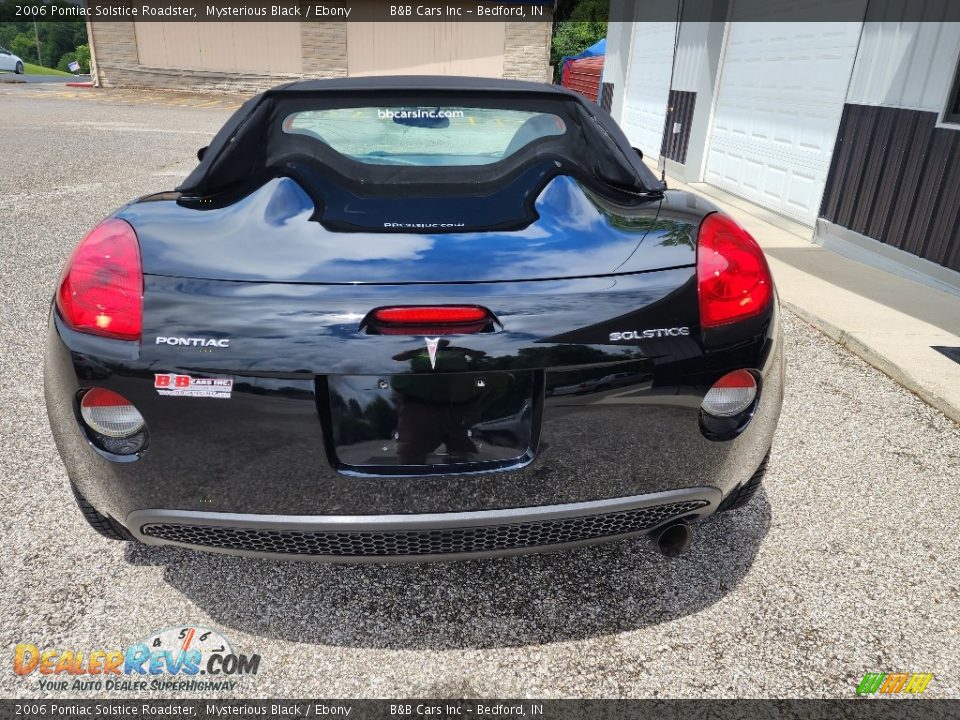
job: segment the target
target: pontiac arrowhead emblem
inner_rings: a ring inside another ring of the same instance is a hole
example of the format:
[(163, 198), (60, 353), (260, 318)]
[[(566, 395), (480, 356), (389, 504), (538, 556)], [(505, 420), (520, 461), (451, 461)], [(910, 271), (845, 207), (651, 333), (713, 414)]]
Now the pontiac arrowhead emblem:
[(435, 369), (436, 363), (436, 358), (439, 342), (439, 338), (425, 338), (426, 345), (432, 369)]

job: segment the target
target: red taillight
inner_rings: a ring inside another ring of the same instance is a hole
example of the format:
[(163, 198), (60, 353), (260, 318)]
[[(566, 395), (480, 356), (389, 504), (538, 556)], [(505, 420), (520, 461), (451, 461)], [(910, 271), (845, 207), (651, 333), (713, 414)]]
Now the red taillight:
[(493, 319), (492, 314), (487, 309), (477, 306), (396, 306), (376, 309), (370, 313), (367, 324), (373, 327), (382, 334), (419, 334), (442, 335), (480, 332), (489, 326)]
[(772, 278), (762, 250), (750, 234), (729, 217), (720, 213), (713, 213), (702, 222), (699, 233), (697, 260), (697, 269), (701, 323), (704, 328), (716, 327), (757, 315), (765, 309), (772, 298), (773, 290)]
[(142, 306), (143, 284), (139, 246), (136, 234), (128, 223), (119, 219), (108, 219), (97, 226), (82, 240), (66, 265), (56, 297), (57, 306), (64, 321), (72, 328), (79, 331), (122, 340), (139, 340), (142, 332)]

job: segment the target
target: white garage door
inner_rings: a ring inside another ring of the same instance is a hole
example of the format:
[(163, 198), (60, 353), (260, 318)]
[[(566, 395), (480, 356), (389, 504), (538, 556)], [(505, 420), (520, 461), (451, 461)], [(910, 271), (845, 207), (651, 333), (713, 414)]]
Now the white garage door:
[(736, 22), (736, 13), (728, 32), (705, 174), (705, 181), (810, 226), (817, 218), (862, 25), (857, 22)]
[(631, 47), (627, 72), (622, 114), (620, 125), (633, 146), (642, 150), (647, 157), (657, 159), (660, 150), (669, 95), (669, 90), (676, 23), (646, 23), (634, 23), (632, 30)]

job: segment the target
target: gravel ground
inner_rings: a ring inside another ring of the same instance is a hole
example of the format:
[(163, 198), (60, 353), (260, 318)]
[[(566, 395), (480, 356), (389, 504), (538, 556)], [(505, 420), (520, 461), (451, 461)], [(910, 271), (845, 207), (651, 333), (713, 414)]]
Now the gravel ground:
[(166, 627), (192, 623), (219, 629), (240, 651), (262, 655), (260, 674), (240, 680), (233, 696), (849, 697), (867, 671), (933, 672), (927, 696), (960, 697), (960, 584), (955, 523), (960, 511), (960, 427), (789, 314), (785, 315), (789, 369), (787, 398), (765, 488), (748, 507), (700, 525), (691, 553), (673, 562), (660, 557), (638, 540), (550, 555), (427, 566), (339, 566), (265, 562), (111, 543), (88, 530), (69, 494), (66, 476), (48, 431), (42, 397), (42, 348), (48, 303), (61, 265), (81, 235), (116, 206), (135, 196), (172, 187), (228, 113), (223, 103), (157, 99), (145, 105), (131, 93), (45, 94), (24, 86), (0, 86), (5, 127), (0, 139), (0, 226), (3, 230), (0, 360), (0, 474), (0, 531), (5, 539), (0, 570), (1, 695), (69, 697), (40, 690), (36, 674), (21, 679), (11, 671), (16, 643), (86, 650), (126, 646)]

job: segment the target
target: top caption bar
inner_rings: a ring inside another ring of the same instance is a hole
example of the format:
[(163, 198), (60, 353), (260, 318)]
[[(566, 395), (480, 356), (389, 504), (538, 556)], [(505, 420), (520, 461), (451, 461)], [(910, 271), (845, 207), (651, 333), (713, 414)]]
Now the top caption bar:
[(389, 2), (381, 0), (356, 0), (352, 2), (313, 2), (293, 0), (275, 0), (271, 2), (246, 2), (231, 4), (219, 2), (152, 0), (91, 0), (76, 5), (60, 2), (55, 5), (0, 0), (0, 21), (23, 20), (51, 21), (88, 20), (92, 22), (143, 21), (172, 22), (256, 21), (260, 22), (337, 21), (380, 22), (413, 21), (510, 21), (552, 22), (554, 2), (529, 0), (518, 1), (456, 0)]
[[(228, 3), (219, 2), (155, 0), (90, 0), (83, 2), (56, 0), (52, 3), (0, 0), (0, 21), (34, 20), (44, 22), (87, 20), (92, 22), (153, 21), (215, 22), (220, 21), (317, 22), (472, 22), (552, 22), (555, 0), (427, 0), (392, 3), (388, 0), (361, 0), (329, 2), (310, 2), (306, 0), (283, 0)], [(881, 21), (944, 23), (960, 21), (960, 0), (933, 0), (926, 2), (911, 0), (741, 0), (735, 3), (729, 0), (610, 0), (609, 22), (733, 21), (738, 22), (848, 22)]]

